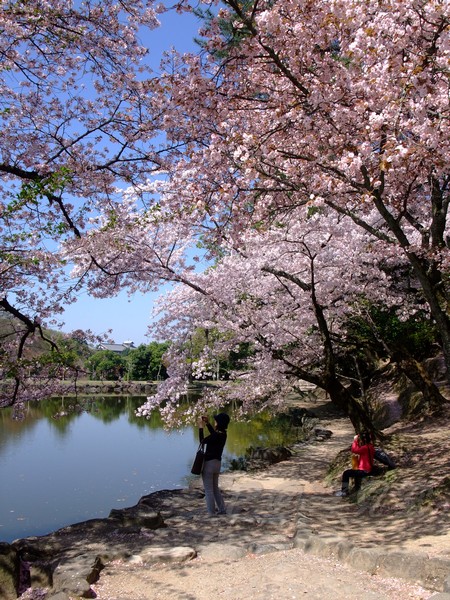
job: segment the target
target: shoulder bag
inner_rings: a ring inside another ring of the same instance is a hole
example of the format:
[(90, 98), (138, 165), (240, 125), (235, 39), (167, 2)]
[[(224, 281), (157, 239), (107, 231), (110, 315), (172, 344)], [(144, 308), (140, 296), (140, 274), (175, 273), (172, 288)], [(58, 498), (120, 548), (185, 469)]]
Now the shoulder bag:
[(200, 475), (202, 472), (204, 460), (204, 447), (203, 443), (200, 443), (197, 452), (191, 469), (191, 473), (195, 475)]

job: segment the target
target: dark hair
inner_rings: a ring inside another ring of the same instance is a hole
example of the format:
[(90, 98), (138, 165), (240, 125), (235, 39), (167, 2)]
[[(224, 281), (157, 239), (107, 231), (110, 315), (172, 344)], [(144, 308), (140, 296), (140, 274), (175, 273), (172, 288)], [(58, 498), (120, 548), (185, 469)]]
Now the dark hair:
[(219, 429), (223, 431), (225, 431), (227, 428), (230, 421), (230, 417), (225, 413), (219, 413), (213, 417), (216, 422)]
[(371, 435), (369, 431), (367, 430), (363, 430), (360, 434), (359, 439), (360, 437), (360, 440), (364, 445), (370, 443), (371, 441)]

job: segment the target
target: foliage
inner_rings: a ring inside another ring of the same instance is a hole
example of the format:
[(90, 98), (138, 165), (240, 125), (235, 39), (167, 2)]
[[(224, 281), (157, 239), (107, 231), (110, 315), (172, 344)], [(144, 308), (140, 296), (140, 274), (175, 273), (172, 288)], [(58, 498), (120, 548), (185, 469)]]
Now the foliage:
[(428, 315), (422, 312), (418, 312), (404, 320), (400, 319), (396, 311), (377, 306), (369, 306), (361, 315), (353, 314), (349, 322), (349, 334), (355, 337), (355, 345), (369, 347), (381, 358), (389, 357), (389, 352), (391, 353), (398, 349), (408, 353), (420, 360), (432, 355), (438, 336), (434, 325), (429, 319)]
[(99, 350), (92, 352), (85, 362), (87, 370), (91, 372), (91, 379), (96, 379), (115, 380), (124, 378), (138, 381), (147, 380), (151, 381), (164, 379), (167, 375), (163, 357), (169, 346), (169, 342), (162, 343), (152, 342), (147, 345), (142, 344), (137, 348), (125, 350), (123, 353), (119, 354), (110, 350)]
[(163, 358), (164, 354), (169, 346), (169, 342), (162, 343), (152, 342), (147, 345), (141, 344), (138, 348), (130, 350), (127, 354), (126, 359), (128, 371), (128, 378), (132, 380), (144, 380), (155, 381), (167, 378), (167, 373)]
[(92, 373), (92, 379), (100, 379), (115, 380), (122, 379), (126, 371), (126, 361), (124, 357), (110, 350), (99, 350), (93, 354), (87, 359), (86, 364)]
[[(229, 379), (231, 372), (239, 369), (246, 368), (247, 363), (247, 359), (253, 352), (251, 344), (247, 342), (241, 343), (227, 350), (227, 345), (232, 336), (229, 332), (223, 334), (216, 328), (207, 329), (202, 327), (197, 327), (192, 333), (185, 345), (188, 364), (192, 365), (192, 377), (195, 379), (213, 379), (220, 380)], [(202, 362), (203, 366), (202, 370), (196, 374), (196, 365), (198, 361)], [(222, 342), (224, 345), (224, 349), (221, 353), (219, 349)]]

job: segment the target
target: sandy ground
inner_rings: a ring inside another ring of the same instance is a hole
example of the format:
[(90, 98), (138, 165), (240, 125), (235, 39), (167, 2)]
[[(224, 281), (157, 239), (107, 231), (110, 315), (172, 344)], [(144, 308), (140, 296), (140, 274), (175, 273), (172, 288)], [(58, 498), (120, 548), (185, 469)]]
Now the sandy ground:
[[(332, 558), (321, 558), (293, 547), (293, 540), (303, 532), (331, 539), (338, 536), (361, 548), (383, 548), (419, 554), (426, 560), (429, 555), (450, 558), (450, 528), (448, 496), (433, 498), (429, 503), (417, 503), (444, 475), (450, 476), (449, 453), (450, 432), (447, 420), (429, 425), (397, 426), (391, 429), (399, 440), (399, 465), (391, 484), (382, 488), (375, 503), (338, 498), (334, 494), (340, 482), (324, 483), (327, 467), (337, 454), (351, 443), (353, 433), (347, 419), (333, 419), (319, 423), (333, 432), (331, 439), (299, 448), (291, 459), (256, 473), (233, 472), (221, 474), (221, 485), (227, 504), (228, 515), (214, 518), (207, 517), (199, 479), (194, 480), (186, 498), (180, 497), (176, 505), (161, 505), (161, 511), (168, 528), (154, 532), (152, 542), (157, 546), (190, 546), (198, 555), (192, 560), (179, 563), (160, 562), (148, 563), (139, 556), (131, 556), (130, 560), (112, 562), (103, 570), (99, 581), (92, 586), (99, 600), (171, 600), (175, 599), (196, 600), (215, 598), (264, 600), (284, 598), (288, 599), (335, 600), (361, 597), (382, 600), (428, 599), (435, 593), (406, 580), (387, 578), (356, 570)], [(439, 462), (432, 470), (423, 459), (426, 452)]]
[(256, 600), (302, 599), (317, 600), (346, 600), (359, 597), (368, 600), (425, 600), (434, 594), (416, 585), (408, 584), (401, 580), (372, 576), (365, 572), (357, 571), (331, 560), (305, 554), (296, 548), (262, 555), (248, 555), (239, 560), (215, 562), (199, 558), (185, 564), (173, 566), (160, 564), (147, 568), (113, 566), (95, 588), (100, 600), (207, 600), (211, 598), (223, 598), (229, 600), (241, 600), (245, 598)]

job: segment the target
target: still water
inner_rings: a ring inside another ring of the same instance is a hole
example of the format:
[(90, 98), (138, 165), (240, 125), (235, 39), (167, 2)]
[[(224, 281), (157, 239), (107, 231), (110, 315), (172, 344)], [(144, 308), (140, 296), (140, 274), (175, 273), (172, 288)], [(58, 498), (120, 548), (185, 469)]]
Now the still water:
[[(68, 400), (56, 399), (29, 406), (23, 421), (13, 421), (8, 409), (0, 410), (0, 478), (2, 489), (0, 496), (0, 541), (10, 541), (19, 538), (45, 534), (67, 525), (89, 519), (107, 517), (111, 509), (132, 506), (144, 495), (163, 489), (184, 488), (189, 482), (191, 464), (198, 445), (198, 430), (189, 426), (181, 431), (166, 432), (157, 413), (149, 420), (135, 417), (135, 410), (145, 398), (115, 396), (89, 401), (88, 410), (67, 413)], [(228, 467), (231, 459), (245, 455), (245, 449), (252, 446), (288, 443), (286, 425), (272, 420), (268, 415), (260, 415), (250, 422), (230, 424), (226, 449), (223, 458), (223, 469)]]

